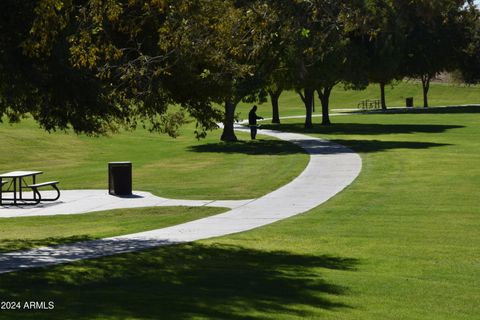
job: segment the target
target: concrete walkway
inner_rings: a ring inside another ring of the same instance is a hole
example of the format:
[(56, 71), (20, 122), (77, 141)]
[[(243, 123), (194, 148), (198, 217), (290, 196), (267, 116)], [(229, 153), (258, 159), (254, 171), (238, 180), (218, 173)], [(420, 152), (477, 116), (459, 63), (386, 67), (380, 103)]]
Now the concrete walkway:
[[(259, 134), (264, 134), (297, 144), (310, 154), (310, 160), (304, 171), (290, 183), (262, 197), (252, 200), (223, 202), (219, 201), (212, 202), (171, 200), (157, 197), (150, 198), (146, 193), (137, 193), (145, 198), (130, 199), (110, 197), (127, 206), (139, 199), (143, 206), (160, 205), (215, 205), (234, 208), (225, 213), (166, 228), (97, 240), (0, 254), (0, 273), (16, 271), (23, 269), (53, 265), (146, 249), (169, 244), (188, 242), (246, 231), (303, 213), (320, 205), (348, 186), (359, 175), (362, 165), (361, 158), (351, 150), (343, 146), (324, 140), (300, 134), (282, 132), (270, 130), (260, 130)], [(103, 210), (113, 207), (97, 206), (93, 210)], [(96, 191), (91, 191), (93, 199), (97, 196)], [(237, 130), (247, 130), (238, 126)]]
[[(91, 212), (127, 208), (151, 207), (162, 206), (187, 206), (196, 207), (200, 206), (221, 207), (233, 209), (242, 206), (255, 199), (239, 200), (185, 200), (162, 198), (145, 191), (134, 191), (132, 196), (126, 197), (118, 197), (109, 195), (107, 190), (66, 190), (61, 192), (61, 196), (59, 201), (44, 203), (34, 206), (4, 206), (0, 207), (0, 223), (2, 218), (41, 216), (58, 215), (81, 214)], [(48, 197), (48, 191), (43, 193)]]

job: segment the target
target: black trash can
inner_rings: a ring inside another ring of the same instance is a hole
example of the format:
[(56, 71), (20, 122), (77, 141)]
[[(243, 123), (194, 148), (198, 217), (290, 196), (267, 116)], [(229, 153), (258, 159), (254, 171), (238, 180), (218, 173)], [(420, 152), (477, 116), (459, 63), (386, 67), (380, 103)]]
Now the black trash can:
[(126, 196), (132, 194), (132, 162), (109, 162), (108, 165), (109, 194), (112, 195)]
[(406, 100), (406, 107), (408, 108), (412, 108), (413, 106), (413, 97), (407, 97)]

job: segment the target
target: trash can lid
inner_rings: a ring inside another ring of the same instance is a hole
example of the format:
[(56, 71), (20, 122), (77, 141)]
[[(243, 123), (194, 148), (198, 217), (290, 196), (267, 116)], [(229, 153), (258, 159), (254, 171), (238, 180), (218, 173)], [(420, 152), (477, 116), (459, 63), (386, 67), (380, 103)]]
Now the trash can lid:
[(118, 162), (109, 162), (109, 164), (131, 164), (131, 161), (120, 161)]

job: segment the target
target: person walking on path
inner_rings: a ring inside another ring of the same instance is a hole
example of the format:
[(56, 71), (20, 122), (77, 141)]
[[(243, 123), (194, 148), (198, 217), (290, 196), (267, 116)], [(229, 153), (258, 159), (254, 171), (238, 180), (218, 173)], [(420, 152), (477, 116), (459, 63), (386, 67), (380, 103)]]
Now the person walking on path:
[(254, 141), (257, 133), (257, 119), (264, 119), (263, 117), (257, 116), (256, 112), (257, 108), (257, 107), (255, 104), (251, 110), (250, 109), (249, 116), (249, 123), (251, 135), (251, 139)]

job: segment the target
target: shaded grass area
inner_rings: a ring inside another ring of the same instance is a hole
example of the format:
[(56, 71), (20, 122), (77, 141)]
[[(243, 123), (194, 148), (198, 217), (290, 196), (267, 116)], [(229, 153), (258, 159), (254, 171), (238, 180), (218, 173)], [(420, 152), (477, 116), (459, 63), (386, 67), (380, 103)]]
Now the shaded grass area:
[[(346, 123), (338, 117), (333, 120), (334, 124), (329, 126), (315, 125), (313, 128), (305, 129), (303, 123), (285, 123), (280, 126), (274, 125), (263, 125), (264, 128), (269, 129), (281, 129), (282, 131), (293, 132), (302, 132), (309, 134), (315, 134), (338, 135), (344, 134), (353, 135), (377, 135), (427, 133), (443, 133), (449, 130), (462, 128), (465, 126), (459, 125), (444, 125), (413, 123), (400, 124), (364, 123)], [(477, 108), (480, 112), (480, 107)]]
[(321, 279), (324, 270), (336, 270), (349, 273), (355, 270), (357, 263), (355, 259), (323, 255), (294, 254), (284, 251), (265, 251), (245, 248), (233, 245), (214, 245), (187, 244), (166, 247), (135, 254), (126, 254), (115, 257), (82, 262), (22, 274), (22, 285), (18, 286), (18, 274), (6, 274), (1, 277), (0, 294), (5, 301), (41, 299), (55, 302), (55, 309), (42, 311), (0, 311), (0, 318), (19, 317), (23, 319), (123, 319), (127, 318), (144, 319), (250, 319), (261, 314), (287, 314), (300, 317), (312, 315), (302, 308), (310, 305), (329, 310), (344, 309), (350, 306), (331, 300), (332, 296), (348, 295), (349, 289)]
[(225, 143), (221, 142), (198, 145), (189, 147), (189, 150), (200, 153), (211, 153), (232, 154), (236, 153), (250, 155), (264, 155), (275, 156), (293, 154), (303, 154), (306, 152), (290, 142), (279, 140), (266, 140), (258, 139), (254, 141), (241, 141), (234, 143)]
[[(170, 198), (197, 199), (243, 199), (256, 198), (273, 190), (288, 182), (300, 173), (308, 162), (308, 156), (298, 147), (269, 138), (261, 137), (262, 141), (244, 141), (238, 144), (219, 143), (219, 130), (212, 133), (205, 140), (197, 141), (193, 133), (195, 126), (191, 124), (185, 127), (181, 136), (175, 139), (141, 130), (133, 132), (125, 132), (109, 137), (89, 137), (58, 133), (48, 134), (40, 129), (29, 119), (17, 125), (0, 124), (0, 137), (3, 146), (8, 146), (8, 152), (2, 153), (0, 160), (1, 172), (16, 170), (39, 170), (45, 173), (37, 178), (41, 181), (60, 180), (60, 189), (107, 189), (107, 162), (132, 160), (133, 166), (133, 186), (135, 190), (149, 191), (157, 195)], [(259, 177), (258, 172), (267, 172), (273, 165), (277, 169), (271, 174)], [(246, 134), (239, 133), (239, 138), (248, 139)], [(263, 153), (252, 150), (265, 150)]]
[(121, 209), (74, 215), (63, 215), (32, 217), (25, 217), (0, 219), (0, 252), (12, 251), (41, 246), (46, 246), (90, 240), (150, 230), (162, 228), (220, 213), (227, 210), (222, 208), (192, 207), (151, 207), (145, 208)]
[[(430, 141), (394, 141), (382, 139), (371, 139), (375, 136), (383, 136), (403, 134), (428, 133), (442, 133), (452, 129), (459, 129), (465, 127), (460, 125), (435, 125), (413, 124), (388, 124), (366, 123), (344, 123), (340, 122), (329, 126), (324, 126), (317, 124), (312, 128), (304, 129), (303, 123), (285, 123), (280, 126), (276, 125), (264, 125), (263, 127), (267, 129), (280, 129), (287, 132), (303, 132), (307, 134), (318, 135), (329, 135), (329, 140), (344, 145), (350, 146), (354, 148), (356, 152), (365, 153), (384, 151), (394, 149), (426, 149), (436, 147), (448, 146), (448, 143), (441, 143)], [(343, 135), (355, 135), (356, 139), (342, 139), (334, 137)]]

